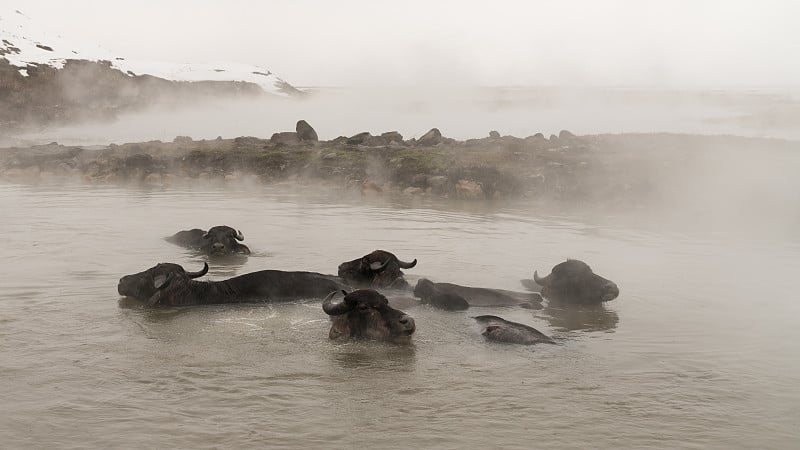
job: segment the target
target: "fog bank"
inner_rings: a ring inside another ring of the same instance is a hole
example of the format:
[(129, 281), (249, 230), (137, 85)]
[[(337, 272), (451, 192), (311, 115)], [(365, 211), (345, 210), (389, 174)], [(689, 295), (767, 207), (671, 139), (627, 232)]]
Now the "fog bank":
[(789, 90), (746, 90), (730, 91), (613, 89), (522, 88), (481, 88), (451, 87), (392, 89), (374, 87), (357, 89), (309, 89), (311, 95), (303, 99), (211, 100), (182, 107), (177, 105), (121, 115), (115, 120), (98, 124), (90, 123), (39, 130), (19, 136), (17, 143), (44, 143), (53, 141), (73, 145), (120, 143), (153, 140), (171, 141), (175, 136), (184, 135), (197, 139), (230, 138), (240, 136), (268, 137), (279, 131), (293, 131), (296, 120), (305, 119), (315, 128), (321, 139), (349, 136), (365, 131), (377, 134), (386, 131), (399, 131), (406, 138), (419, 137), (432, 127), (438, 127), (445, 136), (461, 139), (484, 137), (493, 129), (504, 135), (524, 137), (540, 132), (547, 136), (565, 129), (577, 134), (656, 132), (703, 134), (726, 134), (742, 136), (800, 139), (800, 131), (795, 125), (800, 117), (800, 96)]

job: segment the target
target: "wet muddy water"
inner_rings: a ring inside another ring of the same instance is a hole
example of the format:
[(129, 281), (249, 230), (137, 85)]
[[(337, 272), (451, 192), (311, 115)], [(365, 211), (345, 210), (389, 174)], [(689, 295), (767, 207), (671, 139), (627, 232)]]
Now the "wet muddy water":
[[(296, 187), (167, 189), (153, 190), (93, 186), (0, 184), (0, 227), (3, 236), (0, 293), (0, 440), (5, 448), (533, 448), (795, 448), (800, 438), (800, 339), (796, 282), (800, 267), (800, 239), (782, 237), (734, 238), (726, 234), (685, 232), (570, 215), (556, 216), (526, 209), (523, 204), (479, 205), (360, 199)], [(182, 229), (223, 224), (241, 229), (253, 256), (211, 262), (208, 278), (217, 280), (260, 269), (309, 270), (335, 274), (338, 264), (380, 248), (420, 263), (405, 272), (412, 284), (419, 278), (522, 291), (520, 281), (569, 257), (585, 260), (596, 272), (618, 283), (621, 293), (618, 299), (596, 308), (478, 308), (452, 313), (413, 304), (404, 310), (415, 318), (417, 330), (410, 345), (328, 341), (329, 320), (316, 301), (159, 309), (128, 308), (115, 291), (119, 277), (170, 261), (197, 271), (207, 259), (168, 243), (162, 238)], [(553, 337), (560, 345), (520, 346), (487, 342), (472, 315), (491, 314), (530, 325)]]

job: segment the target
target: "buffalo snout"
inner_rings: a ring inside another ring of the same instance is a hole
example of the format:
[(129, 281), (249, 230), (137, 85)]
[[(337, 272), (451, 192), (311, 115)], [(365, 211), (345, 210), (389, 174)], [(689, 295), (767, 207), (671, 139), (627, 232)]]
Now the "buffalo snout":
[(134, 297), (139, 297), (142, 292), (146, 290), (144, 278), (139, 274), (134, 275), (127, 275), (120, 278), (118, 285), (118, 293), (123, 296)]
[(602, 297), (602, 301), (609, 301), (614, 299), (618, 297), (620, 292), (618, 286), (613, 282), (609, 281), (604, 285), (605, 293)]
[(398, 328), (400, 330), (400, 334), (408, 336), (415, 332), (415, 321), (411, 316), (404, 314), (397, 320)]

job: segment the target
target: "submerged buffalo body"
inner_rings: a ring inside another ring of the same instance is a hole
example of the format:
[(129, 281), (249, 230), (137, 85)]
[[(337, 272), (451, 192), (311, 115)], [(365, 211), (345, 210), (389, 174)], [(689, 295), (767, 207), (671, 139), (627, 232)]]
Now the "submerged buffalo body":
[(392, 308), (385, 296), (372, 289), (359, 289), (349, 293), (343, 290), (344, 298), (339, 304), (333, 304), (332, 299), (339, 291), (331, 292), (324, 300), (322, 305), (324, 312), (330, 316), (332, 324), (329, 334), (329, 339), (348, 338), (361, 338), (379, 340), (402, 341), (408, 340), (415, 330), (415, 323), (413, 319), (402, 311)]
[(429, 280), (423, 278), (418, 281), (413, 291), (415, 296), (421, 299), (422, 302), (438, 308), (450, 311), (465, 310), (469, 308), (469, 302), (462, 296), (452, 292), (443, 292), (436, 288), (436, 284)]
[(200, 229), (196, 229), (181, 231), (165, 239), (169, 242), (189, 248), (195, 249), (210, 255), (250, 254), (251, 252), (247, 246), (238, 242), (244, 240), (243, 234), (239, 231), (233, 228), (226, 226), (215, 226), (207, 231)]
[(550, 274), (540, 278), (535, 270), (534, 275), (534, 281), (541, 286), (541, 295), (547, 299), (570, 303), (600, 303), (615, 299), (619, 294), (619, 289), (615, 283), (594, 273), (590, 267), (582, 261), (570, 259), (554, 266)]
[(450, 283), (435, 283), (425, 279), (420, 279), (414, 290), (414, 295), (431, 304), (440, 308), (453, 310), (460, 309), (466, 309), (466, 306), (477, 306), (481, 307), (494, 306), (519, 306), (531, 309), (541, 309), (541, 296), (536, 293), (526, 293), (495, 289), (462, 286)]
[(498, 342), (531, 345), (539, 343), (547, 343), (552, 344), (556, 343), (551, 338), (532, 327), (522, 324), (505, 320), (499, 317), (490, 315), (481, 315), (473, 318), (486, 327), (482, 333), (487, 339)]
[(416, 258), (411, 262), (405, 262), (400, 260), (392, 253), (382, 250), (376, 250), (371, 253), (357, 259), (340, 264), (338, 268), (338, 275), (349, 283), (360, 287), (383, 288), (407, 288), (408, 284), (403, 277), (403, 272), (399, 269), (406, 269), (413, 268), (417, 262)]
[(332, 276), (309, 272), (287, 272), (275, 270), (265, 270), (242, 275), (222, 281), (198, 281), (192, 280), (208, 272), (208, 264), (199, 272), (187, 272), (178, 264), (162, 263), (142, 272), (122, 277), (118, 285), (119, 294), (143, 301), (150, 305), (179, 306), (214, 304), (281, 301), (315, 298), (323, 298), (333, 290), (341, 289), (347, 286)]

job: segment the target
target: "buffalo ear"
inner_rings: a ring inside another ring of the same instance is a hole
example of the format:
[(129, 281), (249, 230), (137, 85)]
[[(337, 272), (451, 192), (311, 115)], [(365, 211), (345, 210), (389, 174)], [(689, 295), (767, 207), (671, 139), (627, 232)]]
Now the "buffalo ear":
[(167, 287), (172, 280), (172, 273), (167, 276), (163, 275), (159, 275), (155, 277), (154, 282), (154, 287), (159, 290), (164, 288)]

